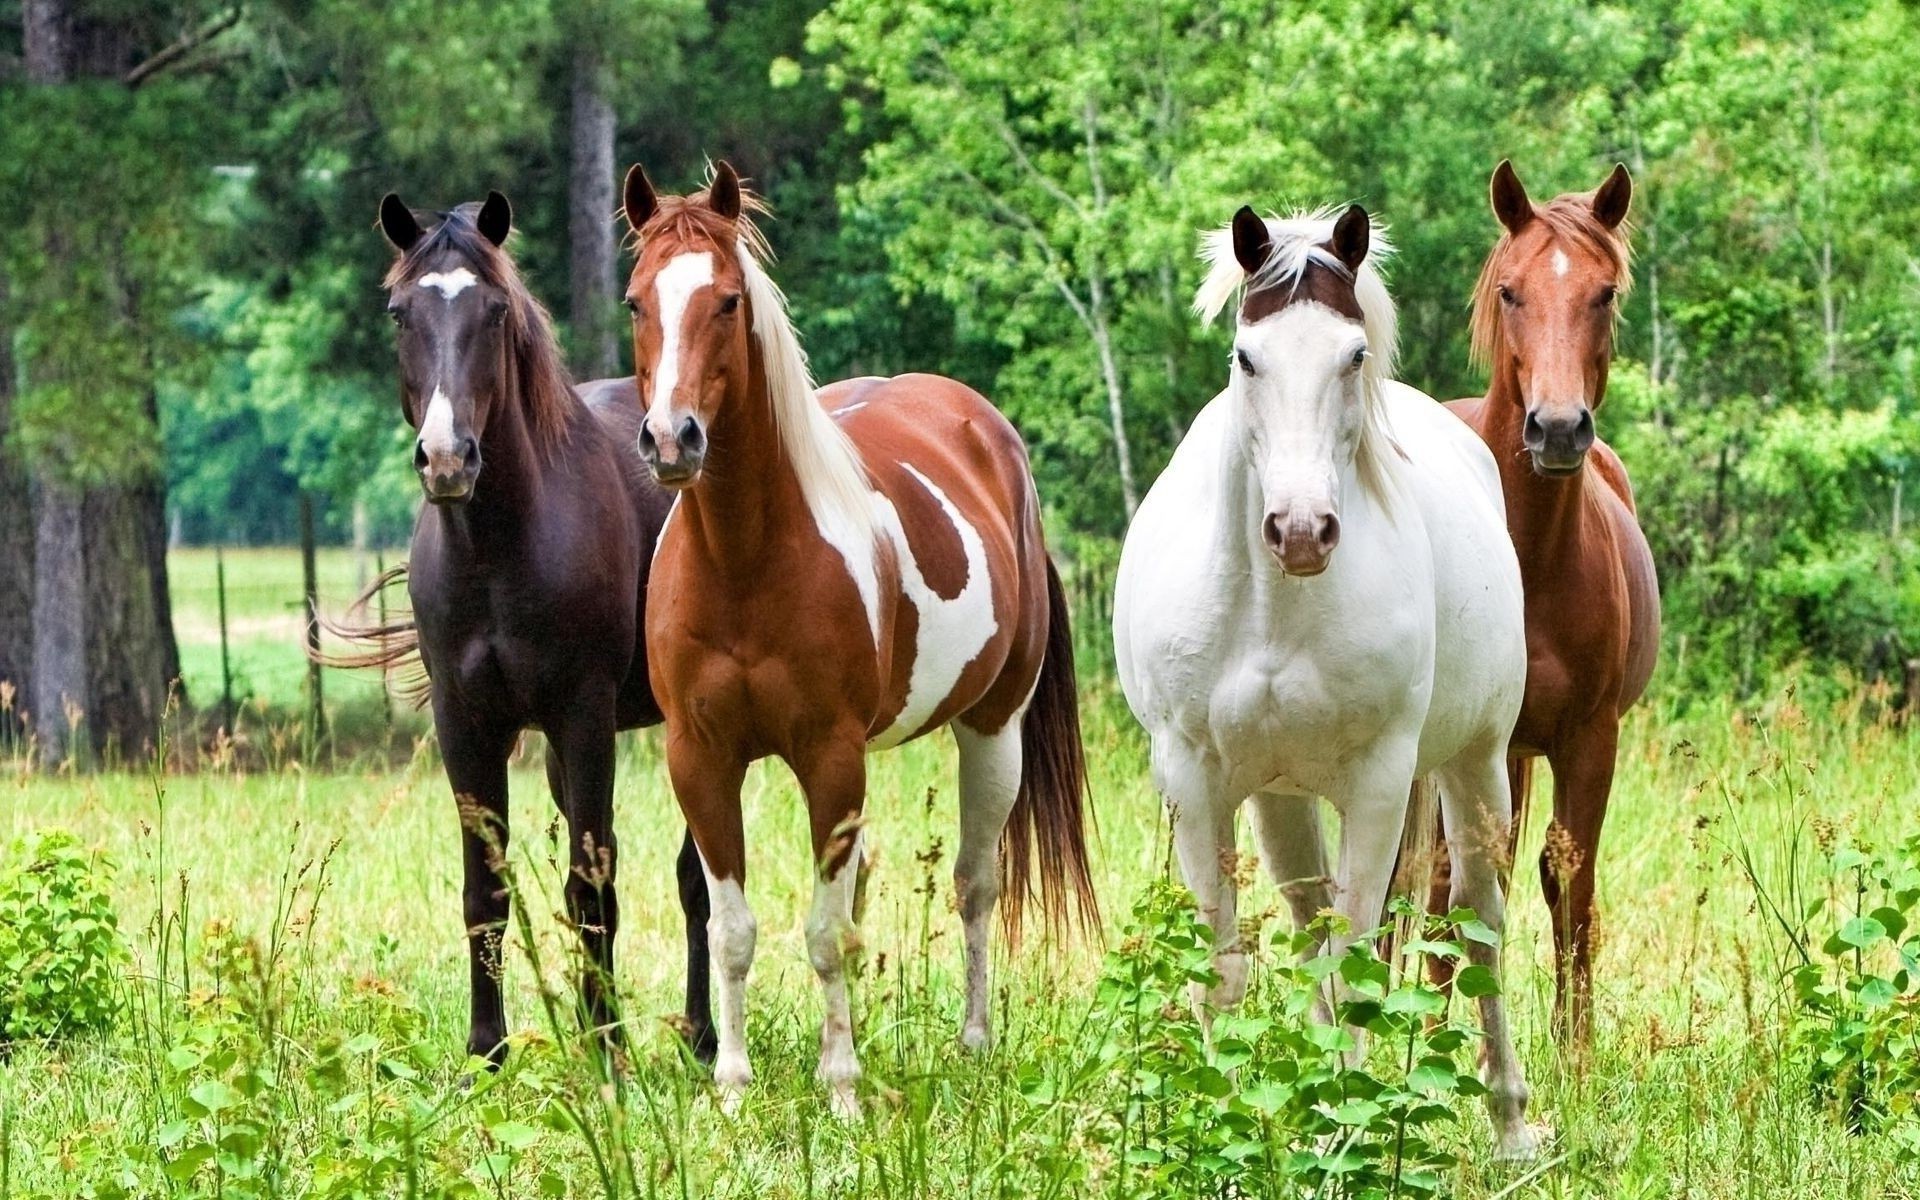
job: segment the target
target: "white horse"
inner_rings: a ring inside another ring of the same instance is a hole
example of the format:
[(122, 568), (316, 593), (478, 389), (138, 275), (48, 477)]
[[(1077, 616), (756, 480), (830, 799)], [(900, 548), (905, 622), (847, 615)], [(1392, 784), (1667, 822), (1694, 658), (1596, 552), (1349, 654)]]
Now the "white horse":
[[(1482, 440), (1430, 398), (1391, 379), (1396, 333), (1394, 308), (1372, 263), (1390, 250), (1357, 204), (1334, 221), (1328, 213), (1265, 221), (1246, 208), (1202, 243), (1210, 269), (1194, 307), (1207, 320), (1241, 294), (1229, 385), (1201, 413), (1131, 523), (1119, 567), (1114, 622), (1120, 678), (1130, 706), (1150, 734), (1153, 778), (1172, 812), (1177, 856), (1214, 939), (1218, 984), (1197, 999), (1204, 1013), (1240, 1002), (1248, 968), (1235, 923), (1235, 812), (1249, 801), (1261, 853), (1301, 926), (1333, 907), (1349, 925), (1330, 948), (1336, 953), (1380, 923), (1415, 780), (1435, 777), (1454, 856), (1453, 897), (1498, 932), (1504, 919), (1498, 859), (1505, 851), (1511, 810), (1504, 754), (1521, 702), (1527, 666), (1520, 575), (1507, 533), (1496, 465)], [(1540, 1134), (1525, 1123), (1527, 1088), (1498, 994), (1481, 1000), (1488, 1104), (1503, 1157), (1536, 1153)], [(1317, 797), (1327, 797), (1342, 813), (1337, 890), (1330, 887)], [(1499, 947), (1470, 943), (1470, 957), (1498, 973)]]

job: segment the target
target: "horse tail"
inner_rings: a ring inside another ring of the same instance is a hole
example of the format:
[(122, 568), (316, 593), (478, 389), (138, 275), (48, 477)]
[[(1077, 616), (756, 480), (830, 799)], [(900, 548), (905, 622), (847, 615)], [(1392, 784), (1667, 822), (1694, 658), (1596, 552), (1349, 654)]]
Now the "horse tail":
[(416, 708), (423, 707), (429, 696), (430, 683), (420, 653), (418, 628), (407, 610), (386, 614), (386, 619), (370, 618), (371, 605), (383, 590), (407, 577), (407, 566), (403, 563), (380, 574), (354, 600), (340, 620), (315, 614), (323, 631), (353, 647), (339, 652), (309, 651), (310, 660), (324, 667), (349, 670), (374, 669), (381, 671), (395, 695)]
[(1512, 756), (1508, 758), (1507, 767), (1510, 790), (1511, 820), (1509, 830), (1509, 857), (1517, 847), (1532, 782), (1534, 758), (1522, 756)]
[(1023, 769), (1017, 797), (1002, 835), (1000, 862), (1003, 924), (1010, 939), (1017, 940), (1025, 907), (1032, 894), (1032, 857), (1038, 858), (1039, 903), (1051, 931), (1060, 932), (1069, 925), (1069, 906), (1082, 930), (1099, 930), (1100, 918), (1091, 876), (1086, 830), (1092, 812), (1080, 726), (1073, 645), (1068, 606), (1059, 575), (1050, 557), (1047, 561), (1048, 633), (1039, 675), (1021, 727)]

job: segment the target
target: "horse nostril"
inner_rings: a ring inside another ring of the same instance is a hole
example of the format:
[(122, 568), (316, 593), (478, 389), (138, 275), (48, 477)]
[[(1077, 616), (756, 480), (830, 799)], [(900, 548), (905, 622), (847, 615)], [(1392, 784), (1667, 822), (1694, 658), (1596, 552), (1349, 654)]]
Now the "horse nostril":
[(474, 437), (470, 436), (463, 440), (462, 459), (464, 465), (470, 468), (477, 465), (479, 457), (479, 449), (477, 441)]
[(1591, 409), (1583, 408), (1579, 413), (1574, 434), (1576, 444), (1584, 448), (1593, 442), (1595, 435), (1594, 421)]
[(413, 459), (415, 471), (425, 471), (428, 465), (428, 457), (423, 441), (417, 438)]
[(657, 456), (658, 449), (656, 440), (649, 423), (643, 422), (638, 435), (638, 441), (640, 450), (643, 455), (650, 458)]
[(690, 415), (683, 422), (678, 435), (678, 441), (686, 452), (697, 455), (703, 450), (704, 434), (695, 418)]
[(1263, 524), (1262, 530), (1263, 536), (1267, 544), (1276, 550), (1282, 547), (1284, 541), (1280, 519), (1277, 514), (1268, 514)]
[(1530, 447), (1537, 447), (1545, 442), (1545, 430), (1536, 412), (1529, 410), (1526, 415), (1523, 426), (1523, 443)]
[(1336, 515), (1330, 514), (1324, 517), (1319, 530), (1318, 539), (1321, 548), (1326, 551), (1330, 551), (1337, 545), (1340, 534), (1340, 523)]

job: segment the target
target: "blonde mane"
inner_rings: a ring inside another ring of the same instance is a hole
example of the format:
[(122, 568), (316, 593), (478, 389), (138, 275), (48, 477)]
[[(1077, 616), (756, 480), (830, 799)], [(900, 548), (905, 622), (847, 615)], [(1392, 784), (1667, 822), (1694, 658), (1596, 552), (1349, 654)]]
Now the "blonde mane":
[(1202, 232), (1198, 256), (1209, 268), (1193, 299), (1192, 309), (1208, 325), (1231, 302), (1242, 300), (1249, 292), (1298, 288), (1310, 266), (1319, 265), (1352, 282), (1369, 353), (1362, 371), (1362, 396), (1367, 409), (1356, 454), (1356, 467), (1364, 487), (1382, 504), (1390, 503), (1392, 473), (1388, 465), (1390, 458), (1405, 458), (1386, 421), (1381, 393), (1382, 383), (1393, 378), (1398, 346), (1397, 312), (1377, 266), (1394, 252), (1387, 230), (1370, 216), (1369, 250), (1357, 273), (1349, 269), (1330, 249), (1334, 226), (1341, 209), (1329, 207), (1265, 219), (1272, 249), (1258, 272), (1249, 277), (1235, 256), (1231, 225)]

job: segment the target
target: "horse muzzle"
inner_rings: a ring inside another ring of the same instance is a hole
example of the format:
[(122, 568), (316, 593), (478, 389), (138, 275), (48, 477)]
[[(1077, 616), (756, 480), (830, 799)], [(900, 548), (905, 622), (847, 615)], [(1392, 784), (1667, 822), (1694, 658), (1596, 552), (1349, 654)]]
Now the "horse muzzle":
[(481, 466), (481, 456), (476, 438), (469, 436), (457, 440), (451, 447), (428, 448), (423, 440), (416, 440), (414, 465), (421, 482), (425, 498), (435, 504), (462, 503), (471, 497)]
[(1549, 477), (1565, 477), (1578, 473), (1595, 438), (1595, 428), (1591, 409), (1583, 404), (1545, 413), (1542, 407), (1530, 408), (1526, 413), (1522, 440), (1537, 473)]
[(638, 436), (637, 449), (658, 483), (669, 490), (683, 490), (696, 482), (701, 472), (708, 443), (701, 422), (690, 413), (677, 420), (649, 415), (643, 423)]
[(1326, 569), (1340, 537), (1340, 524), (1337, 514), (1329, 509), (1319, 509), (1305, 505), (1294, 505), (1287, 514), (1269, 513), (1263, 522), (1262, 533), (1266, 546), (1286, 574), (1299, 577), (1317, 576)]

